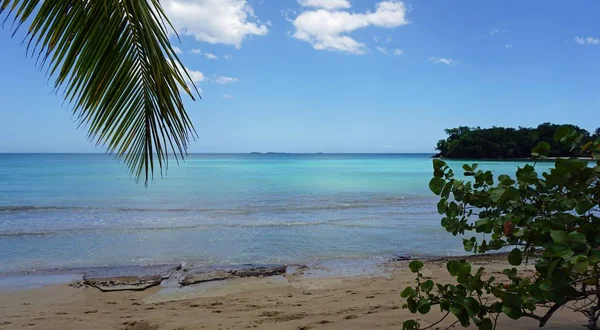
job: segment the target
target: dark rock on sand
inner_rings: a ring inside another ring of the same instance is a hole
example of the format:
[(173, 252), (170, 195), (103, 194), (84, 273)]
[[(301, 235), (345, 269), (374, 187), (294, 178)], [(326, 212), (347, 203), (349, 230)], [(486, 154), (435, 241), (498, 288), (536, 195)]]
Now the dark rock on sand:
[(210, 269), (205, 272), (201, 271), (196, 273), (193, 273), (182, 276), (178, 279), (179, 284), (184, 286), (199, 283), (212, 281), (225, 280), (230, 278), (233, 276), (229, 273), (224, 271), (215, 270), (211, 271)]
[(144, 290), (150, 287), (158, 285), (165, 279), (169, 278), (173, 271), (180, 269), (182, 265), (161, 265), (159, 266), (138, 266), (116, 267), (94, 268), (85, 273), (83, 280), (84, 284), (97, 288), (104, 292), (130, 290), (137, 291)]
[(279, 275), (285, 273), (286, 269), (286, 265), (274, 264), (269, 264), (267, 265), (244, 265), (232, 269), (231, 274), (236, 277), (259, 277)]
[(180, 276), (178, 280), (179, 284), (184, 286), (194, 284), (212, 281), (223, 280), (235, 278), (250, 277), (261, 277), (279, 275), (284, 274), (287, 266), (278, 264), (256, 265), (247, 264), (249, 265), (229, 266), (219, 266), (195, 268), (185, 270), (187, 274)]
[(391, 260), (394, 261), (405, 261), (414, 259), (410, 256), (399, 255), (395, 257)]
[(141, 291), (153, 286), (159, 285), (164, 278), (160, 276), (152, 276), (148, 277), (119, 277), (111, 278), (91, 279), (85, 280), (85, 284), (89, 286), (95, 287), (99, 289), (104, 292), (119, 291), (131, 290), (132, 291)]

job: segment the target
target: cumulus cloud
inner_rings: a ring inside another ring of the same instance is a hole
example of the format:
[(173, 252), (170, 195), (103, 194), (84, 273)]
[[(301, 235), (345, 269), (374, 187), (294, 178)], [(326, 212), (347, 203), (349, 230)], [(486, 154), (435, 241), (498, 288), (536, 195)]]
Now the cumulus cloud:
[(194, 83), (198, 83), (204, 81), (205, 79), (205, 77), (203, 73), (199, 71), (193, 70), (190, 69), (186, 67), (186, 69), (191, 78), (191, 79)]
[(506, 31), (504, 30), (498, 29), (496, 28), (489, 32), (489, 36), (493, 36), (500, 33), (504, 33)]
[(197, 55), (202, 55), (206, 57), (207, 59), (218, 60), (219, 58), (218, 56), (212, 53), (209, 53), (203, 52), (201, 49), (195, 48), (188, 51), (192, 54)]
[(429, 60), (436, 64), (454, 65), (458, 63), (458, 62), (453, 59), (449, 58), (430, 57)]
[(383, 41), (381, 42), (391, 43), (393, 40), (391, 36), (384, 37), (380, 36), (376, 36), (372, 38), (375, 40), (374, 41), (378, 43), (378, 42)]
[[(189, 75), (193, 83), (196, 84), (201, 82), (205, 80), (205, 76), (201, 71), (193, 70), (186, 66), (185, 69)], [(187, 81), (187, 77), (185, 77), (185, 73), (183, 72), (184, 68), (183, 66), (176, 62), (175, 64), (177, 68), (183, 75), (186, 81)]]
[(164, 0), (161, 3), (166, 13), (176, 30), (185, 35), (189, 35), (194, 36), (196, 40), (215, 44), (219, 43), (233, 46), (240, 48), (244, 39), (252, 35), (261, 36), (268, 34), (268, 23), (264, 24), (257, 18), (251, 6), (244, 0)]
[(579, 44), (586, 45), (584, 44), (593, 45), (600, 45), (600, 39), (592, 37), (586, 37), (588, 38), (580, 37), (575, 37), (574, 41)]
[(383, 54), (386, 55), (388, 54), (388, 50), (386, 48), (377, 46), (376, 48), (377, 50), (378, 51)]
[(393, 28), (405, 25), (409, 23), (406, 17), (406, 8), (403, 2), (394, 0), (378, 2), (374, 12), (368, 11), (364, 13), (351, 13), (347, 11), (321, 9), (304, 11), (294, 19), (290, 20), (296, 29), (292, 37), (310, 43), (314, 49), (319, 50), (345, 52), (355, 54), (364, 54), (366, 48), (365, 44), (357, 41), (348, 35), (358, 29), (372, 26), (384, 28)]
[(394, 55), (397, 56), (403, 55), (404, 52), (400, 49), (396, 48), (395, 50), (394, 48)]
[(298, 0), (298, 2), (301, 6), (308, 7), (321, 8), (329, 10), (336, 9), (346, 9), (351, 7), (349, 0)]
[(218, 84), (226, 84), (235, 83), (239, 81), (239, 78), (230, 77), (226, 76), (218, 76), (214, 78), (213, 81)]
[(182, 54), (182, 51), (179, 47), (175, 46), (174, 45), (173, 50), (176, 54)]

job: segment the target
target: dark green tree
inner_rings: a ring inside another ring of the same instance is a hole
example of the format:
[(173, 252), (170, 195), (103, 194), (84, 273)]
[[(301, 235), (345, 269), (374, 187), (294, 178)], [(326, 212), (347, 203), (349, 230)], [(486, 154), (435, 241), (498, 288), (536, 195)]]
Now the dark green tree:
[[(529, 128), (519, 127), (518, 129), (501, 127), (495, 127), (482, 129), (478, 127), (474, 128), (462, 127), (451, 129), (446, 129), (447, 139), (438, 141), (436, 148), (440, 153), (436, 156), (452, 159), (506, 159), (529, 158), (531, 149), (543, 141), (549, 143), (551, 147), (549, 156), (556, 157), (566, 157), (573, 156), (574, 152), (560, 143), (553, 140), (553, 136), (560, 125), (545, 123), (535, 128)], [(582, 142), (590, 141), (590, 134), (585, 130), (573, 125), (565, 125), (582, 134)]]

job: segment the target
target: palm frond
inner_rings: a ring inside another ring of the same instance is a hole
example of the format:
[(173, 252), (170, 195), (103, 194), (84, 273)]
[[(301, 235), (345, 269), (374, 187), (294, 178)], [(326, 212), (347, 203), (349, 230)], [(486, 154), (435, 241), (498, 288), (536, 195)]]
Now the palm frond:
[(190, 138), (194, 138), (196, 134), (192, 123), (184, 108), (180, 93), (181, 89), (193, 99), (198, 92), (169, 42), (168, 29), (172, 29), (158, 0), (0, 0), (0, 15), (5, 13), (4, 24), (9, 24), (14, 34), (24, 25), (30, 25), (23, 42), (27, 45), (27, 55), (35, 57), (39, 66), (46, 69), (49, 76), (55, 79), (55, 91), (63, 93), (65, 99), (72, 107), (79, 124), (88, 128), (89, 138), (100, 144), (106, 145), (108, 151), (123, 160), (137, 179), (144, 179), (146, 185), (153, 176), (155, 167), (160, 168), (161, 176), (168, 165), (170, 153), (174, 155), (177, 161), (185, 156)]

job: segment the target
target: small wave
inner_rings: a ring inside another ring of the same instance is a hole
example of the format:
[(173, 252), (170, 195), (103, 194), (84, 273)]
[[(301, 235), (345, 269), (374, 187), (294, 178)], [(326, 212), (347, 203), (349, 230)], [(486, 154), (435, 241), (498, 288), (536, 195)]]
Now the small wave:
[[(136, 233), (143, 231), (149, 232), (164, 231), (201, 230), (226, 229), (243, 229), (266, 228), (306, 227), (322, 226), (326, 225), (339, 227), (354, 228), (392, 228), (388, 225), (375, 225), (369, 224), (367, 219), (336, 219), (334, 220), (307, 222), (300, 221), (294, 222), (276, 222), (258, 223), (236, 224), (211, 224), (183, 226), (161, 227), (141, 227), (119, 228), (91, 228), (69, 229), (30, 231), (8, 231), (0, 232), (0, 237), (28, 237), (45, 236), (68, 235), (91, 234), (113, 234)], [(355, 223), (362, 220), (366, 220), (367, 223)], [(346, 223), (351, 220), (353, 223)]]
[(275, 206), (268, 206), (252, 208), (162, 208), (126, 208), (122, 207), (112, 208), (90, 207), (51, 206), (0, 206), (0, 213), (40, 212), (47, 211), (62, 211), (79, 210), (125, 212), (209, 212), (220, 213), (243, 214), (266, 212), (306, 211), (333, 210), (338, 210), (373, 207), (375, 205), (363, 203), (339, 203), (341, 204), (307, 206), (303, 205)]
[(57, 206), (0, 206), (0, 212), (16, 212), (39, 211), (50, 211), (67, 210), (84, 209), (86, 208), (80, 207)]
[(25, 205), (16, 205), (0, 206), (0, 214), (6, 213), (37, 212), (84, 211), (125, 212), (135, 212), (139, 213), (146, 212), (199, 212), (223, 214), (251, 214), (271, 212), (306, 212), (344, 210), (374, 208), (384, 206), (393, 206), (399, 203), (406, 203), (427, 201), (431, 198), (408, 196), (380, 196), (364, 200), (353, 200), (321, 201), (317, 202), (309, 200), (307, 201), (289, 199), (292, 203), (279, 204), (251, 205), (228, 208), (195, 208), (191, 207), (169, 208), (120, 207), (80, 206), (47, 206)]
[(407, 196), (384, 196), (386, 197), (382, 197), (381, 200), (386, 201), (400, 201), (405, 200), (411, 198)]

